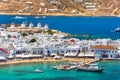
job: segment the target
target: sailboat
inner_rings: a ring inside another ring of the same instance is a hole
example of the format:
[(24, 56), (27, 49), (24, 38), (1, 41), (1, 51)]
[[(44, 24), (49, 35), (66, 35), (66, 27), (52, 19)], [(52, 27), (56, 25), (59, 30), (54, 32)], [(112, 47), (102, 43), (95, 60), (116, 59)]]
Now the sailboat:
[(84, 51), (84, 64), (78, 67), (77, 70), (79, 71), (92, 72), (103, 72), (103, 69), (98, 67), (98, 64), (97, 63), (93, 63), (89, 65), (85, 65), (85, 48)]

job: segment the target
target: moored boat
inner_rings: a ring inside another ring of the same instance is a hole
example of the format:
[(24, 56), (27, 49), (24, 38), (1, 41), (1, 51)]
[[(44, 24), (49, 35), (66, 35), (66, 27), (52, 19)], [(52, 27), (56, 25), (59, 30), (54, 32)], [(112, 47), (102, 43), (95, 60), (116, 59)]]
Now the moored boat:
[(75, 64), (71, 63), (71, 64), (64, 65), (54, 66), (53, 69), (64, 70), (71, 70), (77, 68), (77, 64)]
[(60, 65), (56, 65), (58, 66), (54, 66), (53, 69), (63, 70), (64, 68), (64, 66)]
[(81, 67), (82, 66), (78, 67), (78, 71), (82, 71), (91, 72), (103, 72), (103, 69), (98, 67), (98, 66), (95, 62), (94, 64), (90, 64), (89, 67), (85, 66)]

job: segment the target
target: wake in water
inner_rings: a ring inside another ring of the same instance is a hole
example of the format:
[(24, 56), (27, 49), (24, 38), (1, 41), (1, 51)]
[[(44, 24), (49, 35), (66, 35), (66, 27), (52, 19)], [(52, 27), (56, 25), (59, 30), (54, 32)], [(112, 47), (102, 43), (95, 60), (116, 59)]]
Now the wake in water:
[(21, 16), (16, 16), (12, 19), (25, 19), (25, 17)]

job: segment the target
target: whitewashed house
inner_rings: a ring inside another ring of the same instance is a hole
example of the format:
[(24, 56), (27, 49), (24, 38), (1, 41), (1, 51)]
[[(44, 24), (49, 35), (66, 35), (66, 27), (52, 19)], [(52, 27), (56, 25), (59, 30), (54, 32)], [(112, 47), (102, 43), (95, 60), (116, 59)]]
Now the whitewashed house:
[(93, 52), (98, 55), (99, 55), (100, 58), (105, 58), (109, 59), (114, 58), (118, 58), (119, 57), (118, 53), (118, 49), (116, 47), (107, 45), (94, 45), (96, 46), (91, 46), (91, 52)]
[(67, 50), (65, 54), (63, 55), (66, 57), (77, 57), (77, 56), (80, 52), (80, 46), (79, 45), (75, 45), (73, 46), (67, 46), (66, 50), (67, 48)]

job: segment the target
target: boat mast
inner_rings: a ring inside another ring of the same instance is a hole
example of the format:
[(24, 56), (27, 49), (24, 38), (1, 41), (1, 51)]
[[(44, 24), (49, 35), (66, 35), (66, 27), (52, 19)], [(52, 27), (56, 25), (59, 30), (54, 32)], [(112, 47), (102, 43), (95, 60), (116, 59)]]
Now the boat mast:
[(83, 47), (84, 59), (83, 63), (85, 64), (85, 47)]

